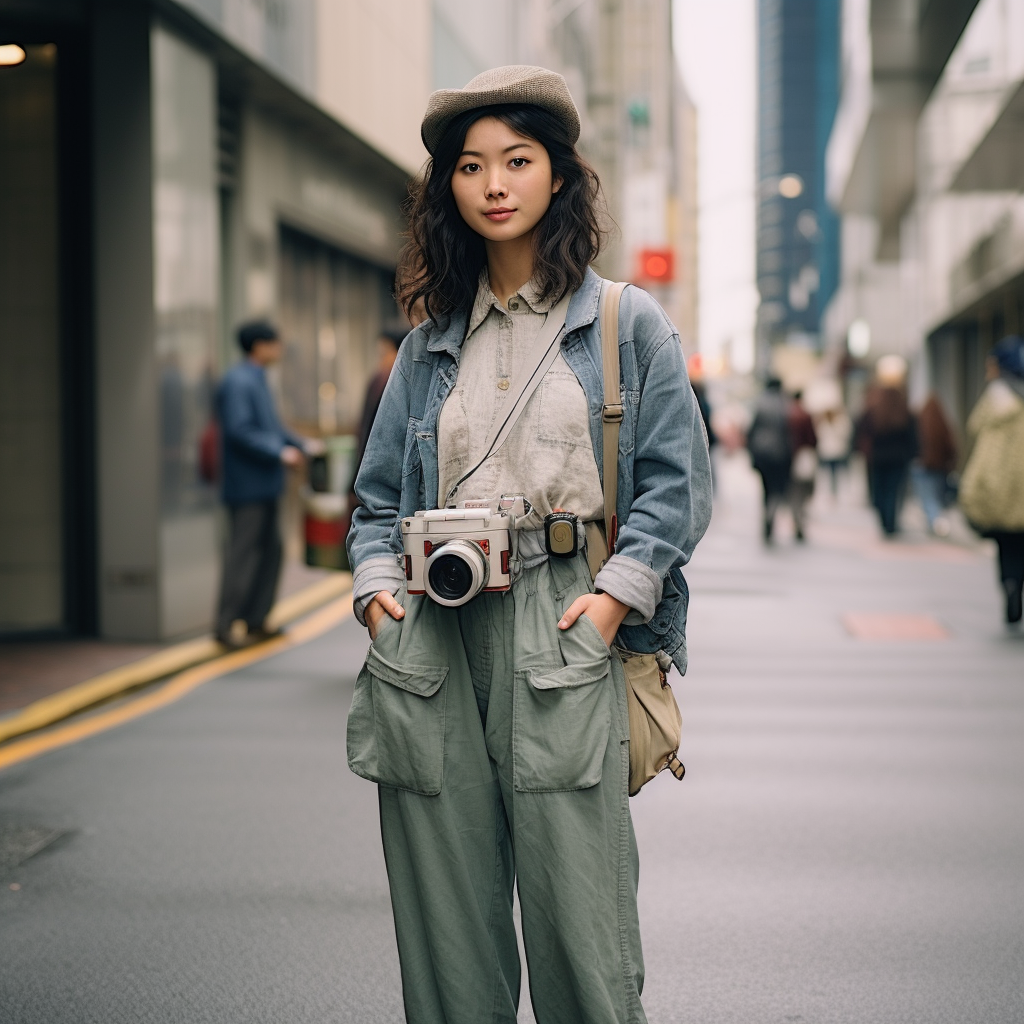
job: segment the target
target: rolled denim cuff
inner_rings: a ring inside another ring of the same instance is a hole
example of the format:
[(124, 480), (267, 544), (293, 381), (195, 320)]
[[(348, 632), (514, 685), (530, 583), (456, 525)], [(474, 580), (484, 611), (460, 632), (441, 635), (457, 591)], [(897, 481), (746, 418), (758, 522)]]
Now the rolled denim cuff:
[(366, 625), (364, 614), (367, 605), (380, 591), (387, 591), (393, 594), (397, 593), (405, 581), (405, 574), (395, 557), (381, 556), (368, 559), (360, 564), (355, 570), (353, 578), (353, 608), (356, 618), (362, 625)]
[(640, 562), (622, 554), (614, 554), (598, 572), (594, 582), (596, 589), (607, 593), (632, 609), (623, 622), (627, 625), (640, 625), (650, 621), (662, 596), (663, 582), (654, 570)]

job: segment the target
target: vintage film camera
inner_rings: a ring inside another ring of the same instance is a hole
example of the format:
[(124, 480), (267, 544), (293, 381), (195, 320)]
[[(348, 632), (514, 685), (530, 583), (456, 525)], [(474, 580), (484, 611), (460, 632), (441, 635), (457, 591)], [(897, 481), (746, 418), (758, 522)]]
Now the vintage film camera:
[(453, 508), (418, 511), (411, 517), (404, 518), (401, 523), (408, 594), (428, 594), (435, 602), (448, 607), (458, 607), (482, 592), (505, 591), (510, 589), (516, 567), (516, 523), (530, 514), (531, 506), (523, 495), (503, 495), (500, 499), (489, 501), (466, 501)]

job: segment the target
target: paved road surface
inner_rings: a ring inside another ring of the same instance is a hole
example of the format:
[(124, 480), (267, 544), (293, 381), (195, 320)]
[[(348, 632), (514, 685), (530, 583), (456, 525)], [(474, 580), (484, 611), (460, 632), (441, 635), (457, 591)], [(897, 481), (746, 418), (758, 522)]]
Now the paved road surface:
[[(809, 546), (799, 550), (784, 538), (768, 552), (758, 544), (754, 483), (738, 462), (725, 470), (714, 526), (692, 566), (691, 673), (678, 685), (687, 731), (685, 783), (661, 777), (632, 803), (642, 857), (641, 910), (648, 970), (645, 1004), (652, 1024), (840, 1024), (1017, 1024), (1024, 1019), (1024, 642), (1003, 633), (989, 555), (922, 540), (886, 546), (863, 509), (819, 499)], [(372, 786), (348, 774), (343, 758), (344, 717), (366, 640), (350, 620), (317, 641), (207, 685), (169, 708), (0, 774), (0, 822), (67, 829), (68, 835), (0, 879), (0, 1021), (26, 1024), (400, 1022), (398, 974)], [(946, 640), (869, 641), (850, 637), (841, 620), (850, 611), (931, 615), (950, 635)]]

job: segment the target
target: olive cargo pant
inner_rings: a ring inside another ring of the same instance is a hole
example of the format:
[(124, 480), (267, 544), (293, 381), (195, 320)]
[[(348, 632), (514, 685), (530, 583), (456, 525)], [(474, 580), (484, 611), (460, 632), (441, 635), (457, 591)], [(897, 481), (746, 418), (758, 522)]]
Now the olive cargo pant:
[(458, 609), (445, 609), (426, 597), (406, 597), (403, 621), (385, 620), (358, 679), (348, 724), (348, 761), (353, 771), (380, 784), (381, 825), (399, 949), (406, 1014), (410, 1024), (515, 1024), (519, 996), (520, 964), (512, 913), (514, 884), (518, 884), (533, 1005), (538, 1024), (645, 1024), (640, 1001), (643, 971), (636, 902), (638, 857), (628, 806), (628, 723), (621, 663), (610, 655), (595, 625), (584, 616), (562, 633), (556, 623), (574, 599), (592, 588), (584, 556), (571, 560), (553, 559), (525, 572), (509, 593), (484, 594)]

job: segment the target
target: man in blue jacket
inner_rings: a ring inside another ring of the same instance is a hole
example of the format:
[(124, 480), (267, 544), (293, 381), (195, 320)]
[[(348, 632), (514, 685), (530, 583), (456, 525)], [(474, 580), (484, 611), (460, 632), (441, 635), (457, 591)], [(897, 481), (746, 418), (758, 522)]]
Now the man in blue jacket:
[[(274, 325), (263, 321), (244, 324), (238, 331), (238, 342), (246, 357), (226, 373), (218, 389), (215, 404), (222, 445), (222, 495), (230, 516), (230, 535), (226, 553), (216, 624), (216, 638), (229, 647), (240, 647), (272, 635), (264, 624), (275, 598), (283, 551), (278, 524), (278, 500), (285, 484), (285, 467), (300, 467), (305, 460), (302, 440), (281, 426), (266, 378), (265, 368), (281, 359), (284, 349)], [(248, 628), (245, 637), (232, 634), (232, 623), (242, 619)]]

